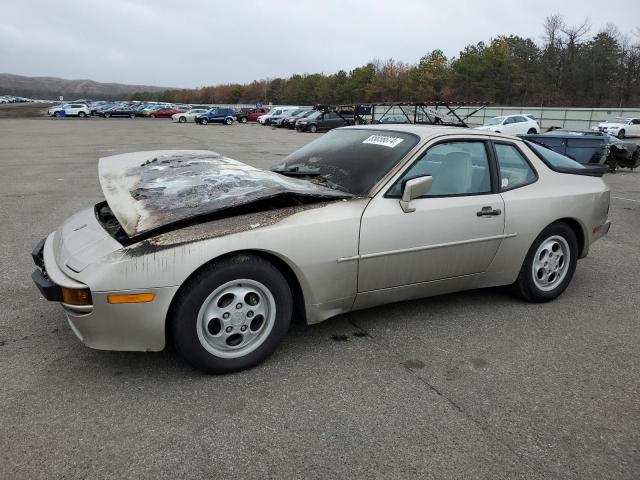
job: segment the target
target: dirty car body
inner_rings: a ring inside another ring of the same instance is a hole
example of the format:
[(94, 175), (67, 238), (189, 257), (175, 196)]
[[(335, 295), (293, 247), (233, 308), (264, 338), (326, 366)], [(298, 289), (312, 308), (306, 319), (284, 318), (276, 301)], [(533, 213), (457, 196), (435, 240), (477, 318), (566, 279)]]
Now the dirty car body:
[[(45, 298), (62, 303), (73, 332), (89, 347), (111, 350), (160, 351), (166, 346), (168, 329), (189, 290), (206, 281), (205, 273), (239, 259), (254, 258), (261, 265), (271, 265), (285, 280), (293, 302), (293, 315), (311, 325), (342, 313), (382, 304), (469, 289), (511, 284), (521, 281), (523, 267), (542, 232), (560, 223), (565, 226), (549, 238), (561, 237), (568, 227), (571, 231), (565, 259), (568, 263), (572, 240), (576, 245), (572, 262), (587, 255), (590, 245), (608, 231), (609, 190), (600, 177), (553, 169), (522, 139), (473, 130), (409, 125), (375, 126), (337, 128), (294, 153), (271, 171), (260, 170), (210, 151), (160, 151), (126, 154), (100, 159), (99, 170), (105, 201), (72, 216), (35, 248), (33, 255), (38, 268), (32, 276)], [(232, 306), (230, 324), (220, 320), (222, 327), (232, 331), (220, 357), (235, 359), (245, 341)], [(261, 282), (250, 280), (269, 303), (270, 314), (286, 310)], [(202, 366), (197, 359), (188, 361), (206, 371), (230, 371), (253, 365), (260, 360), (253, 360), (223, 368)], [(201, 343), (227, 334), (206, 326), (197, 332)], [(560, 273), (562, 260), (554, 260), (549, 246), (550, 262)], [(540, 272), (549, 280), (552, 267), (539, 266)]]

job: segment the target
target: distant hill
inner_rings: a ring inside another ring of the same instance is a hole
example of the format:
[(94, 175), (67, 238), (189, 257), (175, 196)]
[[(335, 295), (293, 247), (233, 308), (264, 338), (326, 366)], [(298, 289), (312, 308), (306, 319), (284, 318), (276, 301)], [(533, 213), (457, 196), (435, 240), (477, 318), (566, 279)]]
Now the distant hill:
[(32, 77), (0, 73), (0, 95), (13, 95), (39, 99), (57, 99), (62, 94), (66, 100), (85, 98), (90, 99), (122, 99), (135, 92), (155, 92), (173, 89), (166, 87), (112, 83), (102, 83), (91, 80), (71, 80), (54, 77)]

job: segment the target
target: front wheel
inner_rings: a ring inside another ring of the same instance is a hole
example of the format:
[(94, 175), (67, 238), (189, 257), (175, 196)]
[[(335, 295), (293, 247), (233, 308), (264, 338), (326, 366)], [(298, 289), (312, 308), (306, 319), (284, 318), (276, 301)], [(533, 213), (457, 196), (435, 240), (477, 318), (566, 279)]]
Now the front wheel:
[(132, 119), (135, 119), (135, 115), (136, 114), (132, 113), (128, 116)]
[(187, 117), (181, 116), (179, 118), (179, 123), (186, 123), (187, 119), (185, 118)]
[(86, 117), (86, 116), (85, 112), (79, 112), (79, 114), (78, 114), (80, 118), (82, 118)]
[(292, 295), (286, 279), (271, 263), (259, 257), (247, 255), (238, 256), (213, 263), (200, 272), (184, 286), (176, 301), (169, 321), (175, 347), (179, 354), (193, 366), (207, 373), (227, 373), (252, 367), (261, 362), (273, 352), (288, 330), (292, 313)]
[(208, 124), (208, 120), (206, 118), (202, 118), (200, 121), (201, 126), (202, 125), (206, 125)]
[(554, 223), (543, 230), (533, 243), (528, 252), (517, 280), (513, 286), (516, 293), (527, 301), (539, 303), (555, 299), (567, 288), (575, 272), (578, 254), (578, 244), (575, 233), (566, 223)]
[(106, 113), (105, 113), (104, 117), (107, 118), (109, 118), (111, 115), (112, 114)]
[(617, 137), (617, 138), (621, 139), (625, 138), (625, 135), (626, 133), (624, 129), (622, 129), (618, 132)]
[(318, 132), (317, 131), (317, 126), (315, 124), (311, 124), (309, 127), (309, 132), (314, 133)]

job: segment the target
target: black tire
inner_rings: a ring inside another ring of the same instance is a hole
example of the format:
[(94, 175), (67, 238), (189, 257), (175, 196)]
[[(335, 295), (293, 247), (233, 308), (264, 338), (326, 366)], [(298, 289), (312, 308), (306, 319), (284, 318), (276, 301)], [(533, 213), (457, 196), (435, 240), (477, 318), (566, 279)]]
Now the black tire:
[(110, 113), (105, 113), (104, 116), (105, 118), (109, 118), (111, 115)]
[(245, 124), (243, 123), (247, 123), (248, 120), (247, 117), (240, 117), (239, 122)]
[(180, 124), (181, 123), (186, 123), (187, 121), (186, 117), (182, 116), (180, 116), (178, 120)]
[(617, 135), (617, 138), (622, 139), (624, 139), (626, 133), (624, 129), (620, 129)]
[(528, 134), (536, 134), (538, 133), (536, 129), (534, 128), (530, 128), (527, 133)]
[(224, 123), (226, 125), (232, 125), (233, 123), (233, 119), (231, 118), (225, 118)]
[(59, 118), (60, 116), (60, 112), (56, 111), (57, 112), (54, 112), (53, 116)]
[(312, 133), (316, 133), (317, 131), (317, 125), (313, 124), (310, 124), (308, 128), (308, 131)]
[[(288, 283), (280, 271), (269, 262), (259, 257), (247, 255), (240, 255), (212, 263), (199, 272), (183, 286), (171, 310), (169, 325), (175, 349), (186, 361), (196, 368), (206, 373), (228, 373), (250, 368), (260, 363), (273, 352), (286, 334), (290, 326), (292, 313), (292, 296)], [(205, 348), (198, 337), (198, 314), (203, 304), (214, 290), (225, 284), (240, 279), (247, 279), (259, 282), (268, 288), (275, 301), (276, 311), (272, 329), (262, 343), (244, 356), (232, 358), (225, 358), (215, 355)]]
[[(530, 302), (537, 303), (548, 302), (558, 297), (568, 286), (575, 272), (578, 256), (578, 244), (576, 236), (573, 230), (565, 223), (559, 221), (548, 226), (540, 233), (531, 246), (524, 261), (517, 280), (512, 286), (513, 292), (522, 298)], [(545, 241), (552, 237), (562, 237), (568, 245), (570, 254), (569, 262), (564, 278), (551, 290), (546, 291), (541, 289), (537, 286), (533, 276), (533, 266), (534, 258), (538, 249)]]
[(202, 125), (206, 125), (208, 124), (208, 120), (206, 118), (202, 118), (201, 120), (200, 118), (200, 124)]
[(132, 113), (130, 114), (129, 115), (129, 116), (131, 119), (135, 119), (135, 115), (136, 114)]
[(85, 112), (79, 112), (78, 116), (81, 118), (85, 118), (86, 116)]

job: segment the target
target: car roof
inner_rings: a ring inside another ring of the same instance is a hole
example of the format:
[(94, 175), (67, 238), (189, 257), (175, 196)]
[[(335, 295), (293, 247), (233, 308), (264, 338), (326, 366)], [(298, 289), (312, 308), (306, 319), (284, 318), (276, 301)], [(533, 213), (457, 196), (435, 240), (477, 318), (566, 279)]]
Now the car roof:
[(372, 125), (361, 125), (342, 127), (339, 129), (359, 129), (392, 132), (400, 132), (413, 134), (419, 136), (422, 141), (435, 137), (446, 135), (451, 135), (488, 136), (492, 136), (510, 138), (515, 138), (507, 135), (496, 134), (492, 132), (461, 127), (413, 124), (376, 124)]

